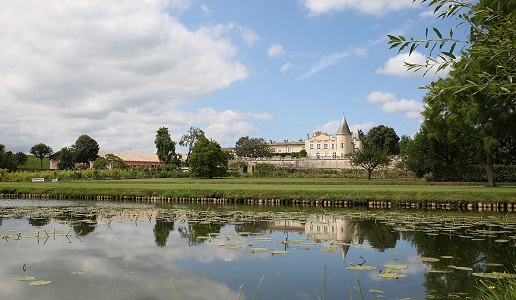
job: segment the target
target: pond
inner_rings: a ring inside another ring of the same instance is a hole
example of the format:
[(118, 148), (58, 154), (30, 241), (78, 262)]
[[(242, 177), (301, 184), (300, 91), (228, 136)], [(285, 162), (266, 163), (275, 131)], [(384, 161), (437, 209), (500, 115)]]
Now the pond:
[(254, 299), (293, 299), (360, 299), (359, 283), (365, 299), (442, 299), (475, 297), (477, 281), (487, 276), (500, 276), (502, 272), (515, 273), (516, 249), (516, 216), (511, 214), (340, 209), (326, 210), (315, 208), (218, 205), (184, 205), (52, 200), (15, 200), (1, 199), (0, 204), (0, 256), (3, 264), (0, 270), (0, 299), (176, 299), (175, 291), (179, 299)]

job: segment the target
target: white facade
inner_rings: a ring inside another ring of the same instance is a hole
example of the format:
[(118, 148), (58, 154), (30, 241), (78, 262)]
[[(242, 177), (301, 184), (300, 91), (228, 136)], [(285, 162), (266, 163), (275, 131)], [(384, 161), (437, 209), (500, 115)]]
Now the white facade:
[(307, 136), (305, 143), (305, 149), (307, 152), (307, 157), (313, 159), (344, 158), (348, 155), (352, 154), (356, 151), (362, 149), (362, 142), (357, 131), (351, 133), (351, 132), (344, 116), (337, 132), (336, 137), (334, 137), (326, 133), (322, 133), (321, 131), (314, 131), (311, 137)]

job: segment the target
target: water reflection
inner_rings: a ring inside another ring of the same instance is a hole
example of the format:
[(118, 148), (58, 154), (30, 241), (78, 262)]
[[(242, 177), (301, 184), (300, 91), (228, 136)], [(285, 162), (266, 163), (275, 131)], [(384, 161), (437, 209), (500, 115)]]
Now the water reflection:
[[(0, 298), (25, 299), (36, 296), (40, 299), (54, 299), (59, 290), (60, 298), (173, 299), (169, 277), (173, 278), (181, 299), (238, 299), (242, 284), (242, 299), (250, 299), (262, 275), (267, 275), (258, 293), (261, 299), (315, 299), (322, 294), (323, 266), (327, 265), (327, 298), (343, 298), (356, 291), (356, 279), (360, 280), (368, 299), (379, 296), (368, 290), (381, 290), (385, 299), (413, 298), (422, 300), (426, 297), (447, 298), (464, 293), (474, 295), (476, 278), (472, 273), (514, 271), (516, 230), (516, 221), (512, 215), (449, 214), (337, 211), (333, 212), (228, 210), (223, 208), (204, 209), (183, 207), (179, 208), (139, 207), (111, 207), (0, 207), (0, 232), (2, 236), (0, 254), (5, 264), (0, 270)], [(406, 264), (406, 269), (399, 271), (409, 276), (398, 280), (377, 278), (386, 263)], [(39, 279), (52, 280), (52, 284), (36, 289), (14, 279), (22, 275), (30, 275)], [(378, 267), (373, 271), (350, 271), (346, 267), (360, 264)], [(283, 250), (288, 254), (274, 255), (273, 250)], [(435, 258), (435, 262), (418, 260), (425, 257)], [(81, 270), (83, 275), (72, 275)]]

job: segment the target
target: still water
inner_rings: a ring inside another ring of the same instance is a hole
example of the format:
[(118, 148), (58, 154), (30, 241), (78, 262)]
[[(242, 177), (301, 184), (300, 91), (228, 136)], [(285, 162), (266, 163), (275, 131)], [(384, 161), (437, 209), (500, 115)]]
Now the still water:
[[(514, 273), (516, 257), (516, 216), (502, 214), (399, 211), (333, 210), (285, 207), (171, 205), (44, 200), (16, 200), (0, 199), (0, 299), (176, 299), (173, 286), (180, 299), (254, 299), (286, 299), (360, 299), (359, 282), (365, 299), (446, 299), (475, 297), (479, 273), (505, 272)], [(394, 278), (380, 278), (386, 274)]]

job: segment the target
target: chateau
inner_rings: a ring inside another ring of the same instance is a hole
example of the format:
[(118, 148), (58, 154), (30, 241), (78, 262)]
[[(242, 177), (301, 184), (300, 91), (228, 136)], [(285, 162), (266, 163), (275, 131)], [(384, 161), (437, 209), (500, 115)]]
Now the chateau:
[(345, 117), (343, 117), (335, 137), (326, 133), (320, 131), (314, 130), (311, 137), (308, 133), (305, 141), (300, 140), (296, 142), (294, 141), (270, 142), (270, 146), (275, 153), (287, 153), (298, 152), (305, 148), (307, 154), (307, 158), (314, 159), (328, 159), (345, 158), (347, 155), (355, 153), (355, 151), (363, 149), (363, 145), (357, 129), (352, 133), (350, 130)]

